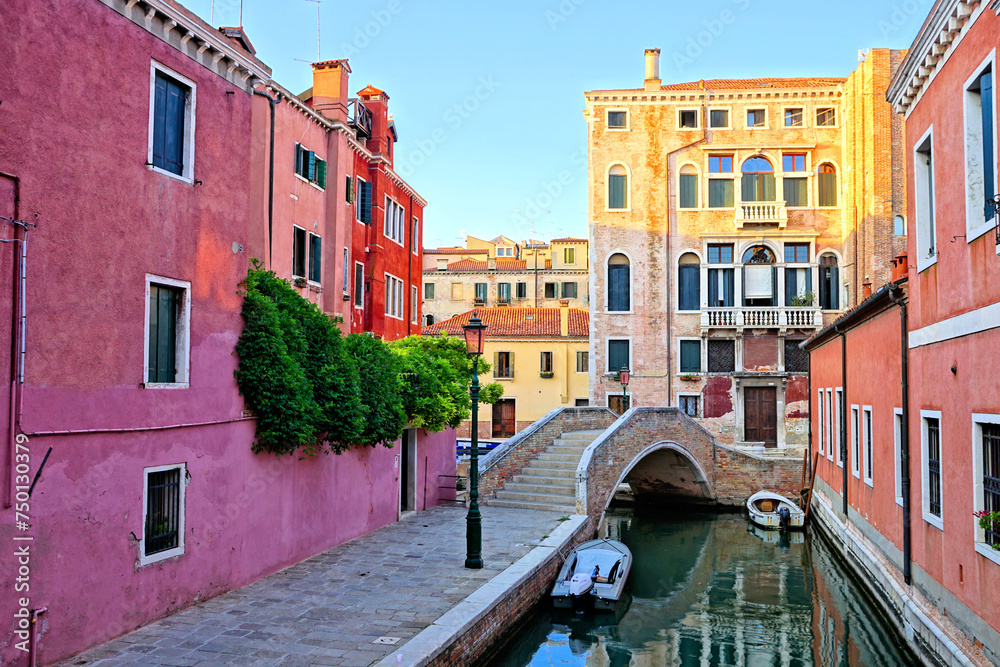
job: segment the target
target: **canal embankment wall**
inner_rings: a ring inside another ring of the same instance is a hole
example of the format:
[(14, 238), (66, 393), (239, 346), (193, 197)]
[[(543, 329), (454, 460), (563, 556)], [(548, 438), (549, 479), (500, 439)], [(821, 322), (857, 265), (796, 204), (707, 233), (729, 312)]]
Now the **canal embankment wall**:
[(887, 619), (907, 642), (909, 649), (926, 665), (1000, 665), (1000, 657), (981, 641), (973, 641), (969, 637), (992, 637), (996, 642), (992, 646), (1000, 646), (1000, 635), (918, 566), (912, 565), (912, 585), (906, 585), (902, 577), (902, 553), (851, 507), (846, 518), (839, 509), (840, 497), (821, 479), (817, 477), (810, 511), (816, 526), (885, 614)]
[(379, 662), (376, 667), (426, 667), (448, 667), (471, 664), (483, 656), (531, 611), (548, 591), (563, 561), (573, 548), (593, 536), (593, 529), (586, 516), (570, 516), (527, 554), (498, 574), (394, 652)]

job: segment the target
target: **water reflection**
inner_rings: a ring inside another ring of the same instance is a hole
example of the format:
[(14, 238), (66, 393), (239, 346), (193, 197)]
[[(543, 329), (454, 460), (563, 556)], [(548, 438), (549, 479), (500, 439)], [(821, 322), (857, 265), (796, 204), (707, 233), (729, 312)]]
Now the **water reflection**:
[(630, 604), (619, 609), (618, 617), (555, 615), (547, 608), (493, 665), (508, 667), (528, 665), (658, 666), (663, 665), (736, 665), (741, 667), (815, 665), (909, 665), (912, 660), (897, 647), (896, 637), (883, 623), (819, 538), (781, 537), (773, 533), (754, 533), (741, 515), (685, 515), (685, 519), (667, 520), (623, 512), (609, 518), (608, 534), (626, 543), (634, 553)]

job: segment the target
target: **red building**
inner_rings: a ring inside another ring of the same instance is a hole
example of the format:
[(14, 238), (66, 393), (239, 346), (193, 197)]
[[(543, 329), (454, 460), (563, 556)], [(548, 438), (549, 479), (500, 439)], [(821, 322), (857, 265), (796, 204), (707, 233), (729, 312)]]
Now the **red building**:
[(1000, 658), (1000, 564), (1000, 534), (980, 528), (975, 512), (1000, 510), (1000, 383), (993, 366), (1000, 343), (1000, 250), (995, 207), (987, 203), (998, 194), (996, 53), (1000, 40), (1000, 2), (936, 1), (893, 81), (887, 97), (905, 118), (907, 149), (908, 270), (905, 258), (899, 258), (896, 279), (810, 340), (812, 379), (812, 447), (820, 456), (813, 509), (823, 525), (836, 536), (889, 612), (923, 658), (996, 663)]
[[(258, 209), (252, 255), (265, 258), (265, 264), (295, 284), (302, 295), (317, 303), (325, 312), (342, 317), (344, 333), (371, 332), (390, 341), (420, 332), (421, 236), (425, 200), (392, 169), (397, 130), (388, 108), (389, 95), (369, 85), (352, 99), (348, 92), (350, 68), (346, 58), (313, 64), (313, 87), (298, 97), (272, 81), (267, 83), (275, 114), (273, 186), (267, 165), (270, 147), (257, 146), (254, 184), (271, 203), (270, 219), (266, 207)], [(270, 120), (259, 115), (254, 118), (258, 126), (265, 126)], [(266, 114), (267, 106), (260, 106), (257, 113)]]

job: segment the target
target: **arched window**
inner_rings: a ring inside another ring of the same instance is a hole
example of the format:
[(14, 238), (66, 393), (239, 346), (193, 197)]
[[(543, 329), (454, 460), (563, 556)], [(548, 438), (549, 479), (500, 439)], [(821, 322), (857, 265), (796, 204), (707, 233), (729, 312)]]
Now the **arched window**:
[(613, 165), (608, 173), (608, 209), (624, 210), (628, 208), (627, 183), (627, 171), (623, 165)]
[(825, 253), (819, 257), (819, 300), (821, 308), (827, 310), (839, 310), (839, 293), (840, 289), (839, 270), (836, 257), (831, 253)]
[(678, 275), (678, 310), (685, 311), (696, 311), (700, 309), (700, 259), (693, 253), (685, 253), (679, 258)]
[(679, 208), (698, 208), (698, 174), (696, 168), (692, 165), (685, 165), (680, 169), (679, 184)]
[(904, 217), (900, 215), (896, 215), (894, 218), (894, 234), (898, 236), (906, 235), (906, 222)]
[(775, 182), (772, 164), (765, 158), (757, 156), (750, 158), (743, 163), (742, 170), (742, 202), (775, 201)]
[(819, 206), (837, 206), (837, 179), (835, 167), (828, 163), (823, 163), (818, 169)]
[(761, 307), (776, 306), (777, 282), (776, 258), (774, 252), (765, 245), (755, 245), (747, 249), (743, 255), (743, 296), (744, 306), (756, 306)]
[(434, 316), (430, 314), (426, 314), (428, 315), (425, 315), (425, 325), (433, 325), (434, 323)]
[(609, 258), (608, 263), (608, 312), (626, 312), (630, 310), (630, 267), (628, 258), (624, 254), (616, 253)]

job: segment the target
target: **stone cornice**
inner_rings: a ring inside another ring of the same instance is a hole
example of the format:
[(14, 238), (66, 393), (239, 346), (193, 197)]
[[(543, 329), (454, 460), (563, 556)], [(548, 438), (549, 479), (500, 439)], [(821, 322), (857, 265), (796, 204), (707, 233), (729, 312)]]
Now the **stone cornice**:
[(237, 47), (227, 38), (199, 18), (171, 0), (97, 0), (103, 4), (241, 89), (248, 93), (258, 81), (270, 79), (271, 71), (267, 65), (248, 53)]
[[(938, 69), (950, 56), (954, 46), (987, 6), (979, 0), (937, 0), (907, 53), (887, 91), (887, 99), (897, 112), (906, 113), (921, 94)], [(1000, 5), (999, 0), (994, 0), (990, 7), (996, 10)]]
[(731, 92), (711, 91), (707, 94), (703, 91), (694, 91), (682, 93), (674, 91), (653, 93), (628, 90), (591, 91), (584, 94), (587, 103), (642, 104), (661, 102), (671, 103), (678, 102), (690, 103), (707, 101), (714, 102), (744, 101), (749, 103), (761, 100), (796, 100), (818, 98), (838, 98), (843, 95), (842, 86), (832, 86), (828, 88), (792, 89), (776, 89), (735, 91)]

